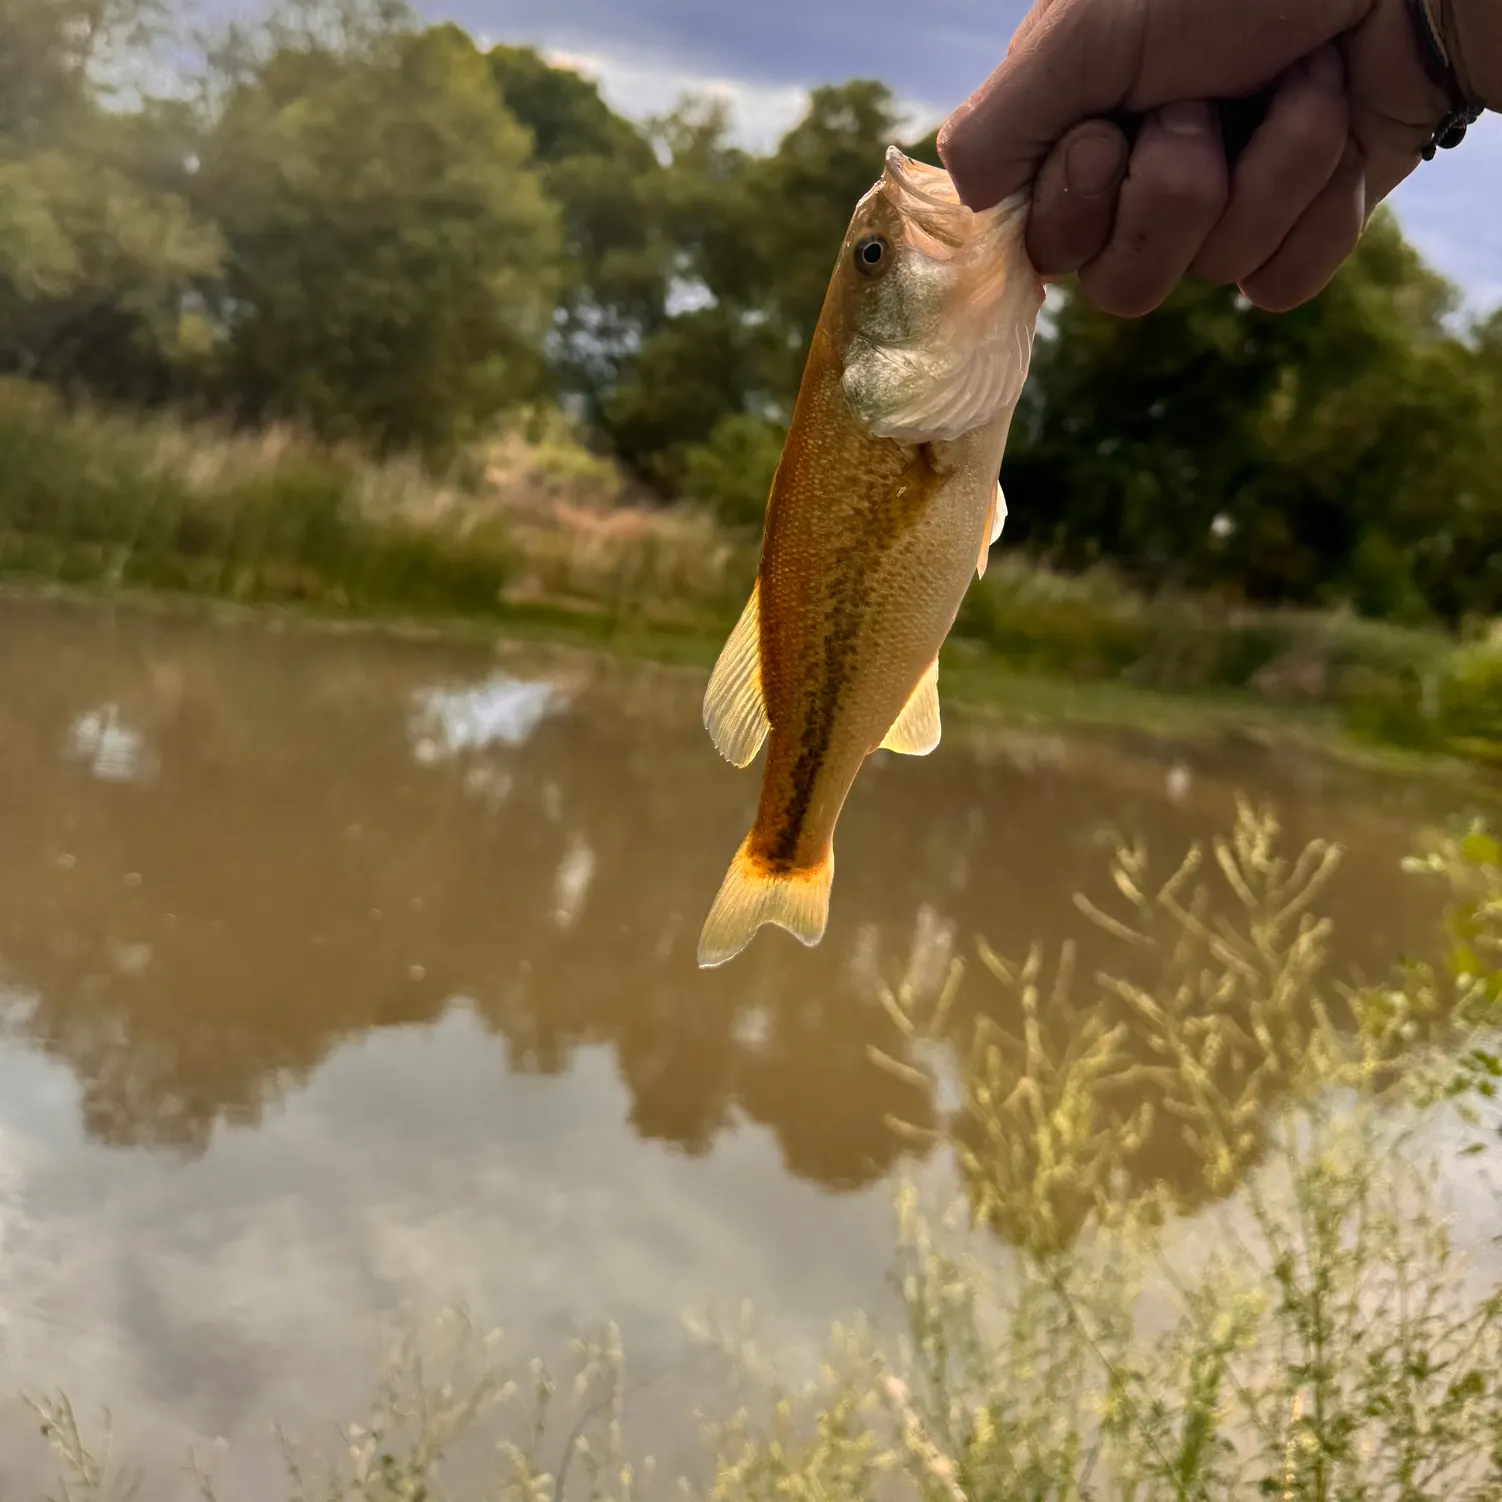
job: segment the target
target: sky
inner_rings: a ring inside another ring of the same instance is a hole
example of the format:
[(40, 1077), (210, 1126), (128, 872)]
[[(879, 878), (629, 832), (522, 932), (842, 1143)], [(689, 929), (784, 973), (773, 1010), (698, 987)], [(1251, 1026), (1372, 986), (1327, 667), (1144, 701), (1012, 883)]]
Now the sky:
[[(863, 76), (887, 80), (923, 128), (933, 124), (971, 91), (1002, 56), (1026, 0), (817, 0), (545, 0), (414, 0), (429, 18), (455, 20), (478, 39), (531, 43), (597, 77), (607, 101), (626, 114), (639, 115), (670, 107), (683, 92), (713, 89), (732, 101), (746, 143), (767, 148), (800, 113), (808, 86)], [(1502, 181), (1502, 116), (1486, 116), (1459, 148), (1422, 167), (1392, 198), (1408, 234), (1433, 265), (1457, 282), (1478, 311), (1502, 304), (1502, 196), (1488, 187)], [(213, 9), (240, 8), (241, 0), (209, 0)]]

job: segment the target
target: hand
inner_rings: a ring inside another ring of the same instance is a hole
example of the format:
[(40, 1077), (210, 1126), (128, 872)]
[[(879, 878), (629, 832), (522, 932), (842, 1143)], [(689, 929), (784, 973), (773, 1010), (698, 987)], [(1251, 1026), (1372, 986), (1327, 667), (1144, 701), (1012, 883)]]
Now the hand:
[[(1405, 0), (1036, 0), (999, 68), (941, 128), (939, 149), (964, 201), (978, 209), (1032, 186), (1028, 249), (1038, 271), (1050, 280), (1077, 271), (1083, 293), (1108, 312), (1134, 317), (1156, 308), (1186, 274), (1239, 287), (1256, 305), (1286, 310), (1317, 294), (1355, 247), (1370, 211), (1419, 163), (1421, 149), (1450, 104), (1428, 75)], [(1243, 98), (1271, 88), (1268, 112), (1233, 165), (1228, 165), (1217, 110), (1205, 101)], [(1141, 118), (1134, 142), (1105, 116), (1124, 112)]]

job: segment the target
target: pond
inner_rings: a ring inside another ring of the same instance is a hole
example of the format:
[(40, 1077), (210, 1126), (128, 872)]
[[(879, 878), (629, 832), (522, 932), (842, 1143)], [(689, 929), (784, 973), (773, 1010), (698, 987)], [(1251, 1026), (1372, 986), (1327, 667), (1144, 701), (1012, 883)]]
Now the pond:
[[(224, 1495), (261, 1496), (278, 1467), (270, 1423), (308, 1430), (361, 1413), (388, 1315), (463, 1300), (522, 1357), (615, 1317), (638, 1369), (656, 1374), (644, 1424), (671, 1450), (672, 1416), (698, 1391), (684, 1311), (753, 1300), (765, 1344), (812, 1351), (832, 1320), (883, 1302), (891, 1244), (891, 1174), (918, 1150), (891, 1131), (889, 1115), (923, 1124), (952, 1104), (953, 1068), (928, 1093), (871, 1065), (868, 1048), (902, 1049), (879, 995), (883, 983), (932, 992), (979, 936), (1006, 956), (1073, 938), (1084, 975), (1106, 955), (1072, 894), (1109, 906), (1112, 838), (1141, 838), (1166, 876), (1191, 842), (1228, 830), (1239, 792), (1274, 806), (1290, 853), (1318, 835), (1347, 850), (1327, 897), (1341, 964), (1373, 977), (1430, 937), (1435, 907), (1399, 865), (1419, 824), (1460, 804), (1456, 791), (1248, 745), (1023, 730), (952, 717), (941, 750), (926, 760), (877, 757), (861, 776), (841, 824), (831, 925), (815, 951), (769, 929), (730, 966), (702, 974), (693, 961), (699, 923), (754, 809), (758, 775), (721, 762), (699, 722), (703, 675), (537, 648), (437, 641), (36, 600), (0, 604), (0, 1381), (68, 1391), (86, 1422), (111, 1408), (120, 1456), (144, 1462), (172, 1496), (186, 1445), (225, 1440)], [(0, 1480), (25, 1493), (49, 1470), (35, 1422), (15, 1404), (0, 1409)], [(971, 964), (960, 987), (960, 1014), (1004, 1006), (996, 981)], [(1152, 1172), (1181, 1172), (1168, 1138)]]

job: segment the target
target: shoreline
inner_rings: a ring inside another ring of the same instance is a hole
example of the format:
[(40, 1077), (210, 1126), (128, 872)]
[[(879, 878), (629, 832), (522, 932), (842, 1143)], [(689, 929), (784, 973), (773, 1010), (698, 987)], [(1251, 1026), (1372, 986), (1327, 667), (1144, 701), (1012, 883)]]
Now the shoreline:
[[(1484, 762), (1360, 739), (1342, 726), (1334, 705), (1295, 706), (1228, 690), (1173, 693), (1115, 681), (1013, 670), (998, 662), (995, 653), (973, 639), (951, 636), (941, 655), (944, 711), (954, 713), (964, 729), (1052, 730), (1077, 735), (1131, 734), (1162, 745), (1249, 744), (1268, 752), (1289, 751), (1363, 771), (1453, 786), (1502, 803), (1502, 779)], [(324, 603), (246, 602), (199, 592), (135, 586), (75, 584), (0, 573), (0, 604), (49, 603), (90, 610), (117, 608), (223, 627), (293, 630), (417, 645), (482, 647), (495, 654), (527, 649), (590, 659), (595, 665), (613, 660), (706, 679), (723, 643), (706, 629), (629, 624), (607, 615), (544, 602), (502, 605), (491, 615), (341, 609)]]
[[(729, 525), (704, 504), (650, 505), (622, 493), (623, 479), (564, 427), (500, 433), (451, 474), (435, 475), (410, 459), (381, 462), (275, 429), (240, 434), (181, 419), (64, 406), (53, 392), (0, 381), (0, 451), (9, 466), (0, 494), (0, 578), (7, 590), (120, 601), (165, 600), (224, 619), (238, 610), (397, 637), (545, 642), (709, 672), (742, 609), (756, 568), (753, 528)], [(1348, 763), (1483, 782), (1502, 772), (1502, 637), (1495, 622), (1472, 621), (1461, 631), (1332, 609), (1263, 605), (1170, 589), (1147, 590), (1107, 565), (1063, 574), (1016, 548), (1001, 548), (967, 591), (943, 655), (943, 704), (1021, 724), (1129, 729), (1182, 740), (1222, 736), (1315, 747)]]

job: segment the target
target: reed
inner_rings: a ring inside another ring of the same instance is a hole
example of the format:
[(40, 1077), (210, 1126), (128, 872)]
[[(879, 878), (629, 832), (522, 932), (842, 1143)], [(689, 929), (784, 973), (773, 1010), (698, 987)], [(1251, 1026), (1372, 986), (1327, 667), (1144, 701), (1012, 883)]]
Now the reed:
[[(1300, 1502), (1488, 1502), (1502, 1494), (1502, 1287), (1478, 1287), (1437, 1193), (1444, 1117), (1494, 1139), (1502, 994), (1502, 845), (1480, 824), (1430, 834), (1408, 864), (1413, 879), (1443, 887), (1447, 912), (1431, 958), (1399, 967), (1383, 985), (1355, 987), (1328, 973), (1330, 924), (1319, 901), (1341, 854), (1321, 841), (1287, 857), (1272, 816), (1244, 806), (1229, 834), (1158, 875), (1145, 850), (1121, 847), (1113, 857), (1114, 910), (1079, 899), (1080, 910), (1121, 947), (1123, 966), (1080, 977), (1068, 949), (1009, 962), (978, 944), (978, 969), (1017, 1001), (1018, 1037), (983, 1021), (964, 1039), (962, 1099), (934, 1136), (960, 1170), (953, 1199), (896, 1184), (894, 1277), (906, 1328), (882, 1332), (857, 1311), (833, 1332), (818, 1376), (793, 1384), (756, 1348), (753, 1323), (699, 1332), (721, 1352), (741, 1402), (727, 1413), (683, 1416), (704, 1435), (704, 1478), (689, 1492), (725, 1502), (857, 1502), (887, 1497), (956, 1502), (1296, 1499)], [(556, 1377), (534, 1362), (508, 1367), (501, 1341), (457, 1314), (398, 1342), (369, 1412), (345, 1424), (343, 1453), (321, 1469), (286, 1435), (287, 1498), (379, 1502), (442, 1496), (447, 1457), (477, 1437), (494, 1447), (489, 1484), (460, 1495), (501, 1499), (635, 1499), (683, 1493), (647, 1459), (634, 1460), (621, 1414), (633, 1386), (615, 1329), (577, 1347), (574, 1371)], [(873, 1053), (871, 1066), (923, 1078), (936, 1042), (951, 1045), (959, 961), (939, 988), (904, 982), (882, 996), (908, 1045), (901, 1058)], [(114, 1497), (123, 1484), (61, 1396), (33, 1402), (74, 1498)], [(1182, 1194), (1132, 1171), (1150, 1131), (1166, 1121), (1194, 1156), (1212, 1208), (1186, 1219)], [(1101, 1022), (1123, 1003), (1131, 1025)], [(201, 1493), (214, 1497), (213, 1475), (199, 1467)]]

